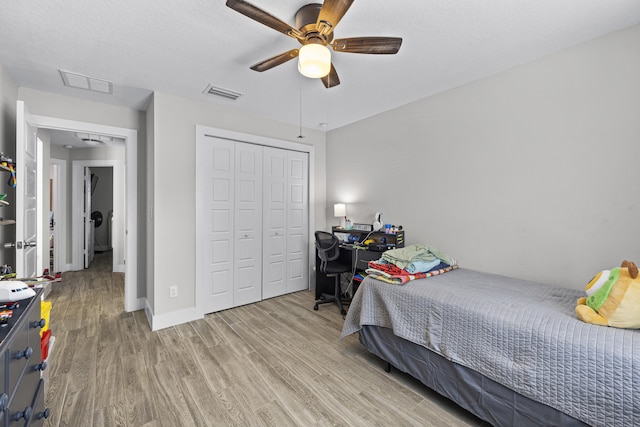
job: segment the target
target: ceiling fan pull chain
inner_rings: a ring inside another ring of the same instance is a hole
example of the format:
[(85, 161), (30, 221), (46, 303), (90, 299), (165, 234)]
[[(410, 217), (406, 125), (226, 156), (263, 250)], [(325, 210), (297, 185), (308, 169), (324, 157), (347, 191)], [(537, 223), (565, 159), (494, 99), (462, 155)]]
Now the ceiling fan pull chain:
[(299, 134), (297, 138), (302, 139), (306, 137), (302, 134), (302, 91), (301, 76), (299, 79)]

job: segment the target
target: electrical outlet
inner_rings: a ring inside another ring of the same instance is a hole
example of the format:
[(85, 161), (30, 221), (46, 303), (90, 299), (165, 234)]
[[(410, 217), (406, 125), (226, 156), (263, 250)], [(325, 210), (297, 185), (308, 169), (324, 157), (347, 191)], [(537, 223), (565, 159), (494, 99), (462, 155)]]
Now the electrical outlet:
[(170, 286), (169, 290), (170, 292), (170, 298), (174, 298), (178, 296), (178, 287), (176, 286)]

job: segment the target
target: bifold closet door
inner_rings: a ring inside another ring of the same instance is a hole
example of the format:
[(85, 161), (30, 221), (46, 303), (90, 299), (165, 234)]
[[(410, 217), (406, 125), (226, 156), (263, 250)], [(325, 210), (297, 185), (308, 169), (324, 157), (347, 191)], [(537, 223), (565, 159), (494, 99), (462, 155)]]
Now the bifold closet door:
[(242, 143), (236, 143), (235, 193), (236, 197), (235, 210), (235, 245), (234, 258), (235, 264), (234, 275), (235, 279), (234, 288), (234, 306), (260, 301), (262, 297), (262, 211), (263, 204), (262, 193), (263, 166), (262, 153), (263, 147), (257, 145)]
[(261, 240), (262, 202), (261, 186), (262, 178), (262, 149), (258, 146), (211, 137), (196, 148), (196, 286), (197, 306), (207, 313), (261, 300), (262, 244)]
[(263, 298), (269, 298), (291, 292), (308, 288), (308, 154), (269, 147), (263, 149), (263, 201)]

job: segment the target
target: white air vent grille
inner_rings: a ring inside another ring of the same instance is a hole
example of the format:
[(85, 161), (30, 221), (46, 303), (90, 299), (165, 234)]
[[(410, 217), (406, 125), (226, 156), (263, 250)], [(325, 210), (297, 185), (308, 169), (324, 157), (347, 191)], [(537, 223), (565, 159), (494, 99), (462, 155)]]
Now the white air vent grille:
[(84, 89), (107, 94), (113, 94), (113, 83), (110, 81), (63, 70), (59, 70), (65, 86), (76, 88)]
[(235, 100), (243, 94), (237, 92), (222, 88), (216, 87), (210, 84), (209, 84), (203, 92), (204, 94), (216, 96), (221, 97), (232, 100)]

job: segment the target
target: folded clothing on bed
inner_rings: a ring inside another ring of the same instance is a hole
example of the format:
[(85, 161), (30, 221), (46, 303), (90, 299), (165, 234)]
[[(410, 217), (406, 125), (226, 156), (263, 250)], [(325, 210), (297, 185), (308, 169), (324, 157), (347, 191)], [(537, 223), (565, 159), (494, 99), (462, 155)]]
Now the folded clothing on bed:
[(441, 263), (429, 271), (412, 274), (404, 270), (400, 270), (400, 274), (394, 274), (374, 268), (370, 268), (366, 269), (367, 277), (371, 277), (384, 282), (392, 284), (401, 285), (413, 280), (435, 276), (458, 268), (457, 264), (452, 266), (444, 263)]
[(412, 273), (428, 271), (424, 269), (426, 264), (436, 262), (439, 260), (449, 265), (457, 265), (457, 261), (451, 258), (436, 247), (424, 244), (415, 244), (402, 248), (390, 250), (383, 253), (381, 258), (382, 262), (392, 263), (402, 269)]
[(383, 266), (388, 266), (395, 269), (399, 272), (405, 272), (405, 274), (411, 274), (428, 272), (442, 263), (442, 262), (438, 257), (431, 261), (421, 260), (417, 260), (413, 261), (405, 268), (400, 267), (395, 264), (381, 258), (380, 260), (377, 260), (377, 266), (381, 267), (380, 270), (386, 271)]

